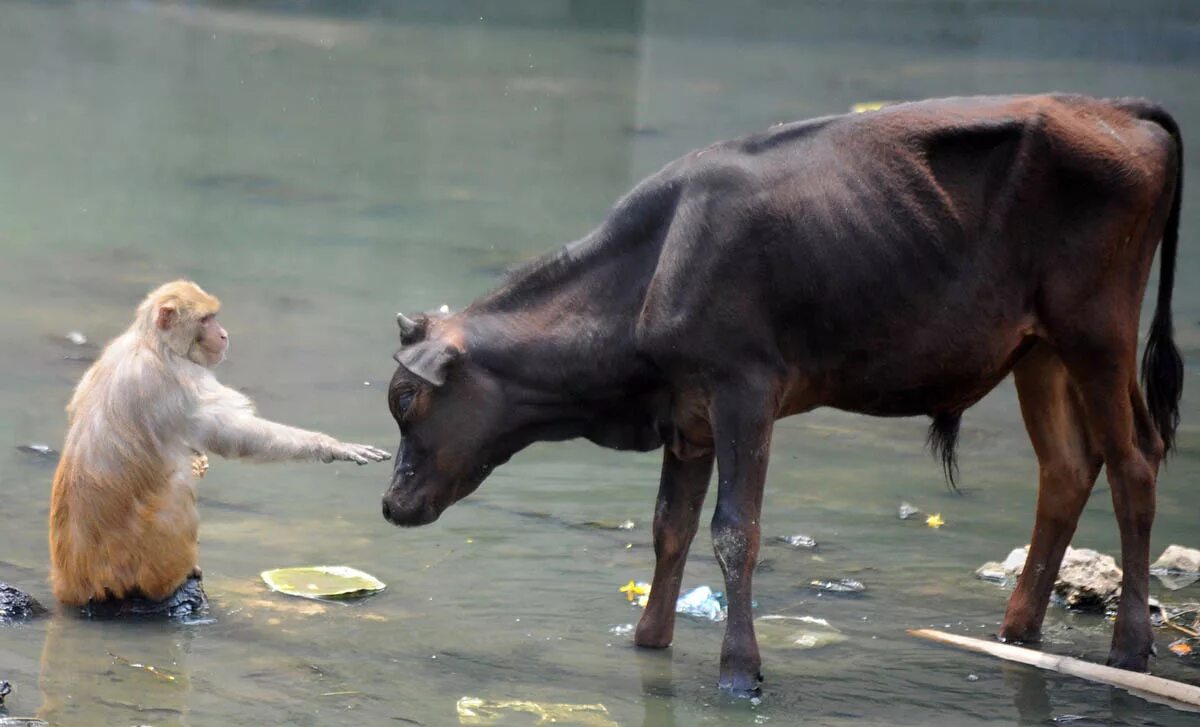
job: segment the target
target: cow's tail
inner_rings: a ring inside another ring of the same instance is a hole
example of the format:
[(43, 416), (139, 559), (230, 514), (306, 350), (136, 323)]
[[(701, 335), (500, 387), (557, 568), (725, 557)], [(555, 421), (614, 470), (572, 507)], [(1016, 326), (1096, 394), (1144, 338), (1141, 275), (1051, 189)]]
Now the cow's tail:
[(1163, 128), (1173, 139), (1176, 153), (1176, 174), (1173, 197), (1161, 240), (1159, 286), (1156, 306), (1143, 356), (1141, 378), (1149, 409), (1168, 453), (1173, 447), (1176, 430), (1180, 421), (1179, 405), (1184, 376), (1182, 359), (1173, 339), (1173, 326), (1171, 304), (1173, 290), (1183, 185), (1183, 143), (1178, 125), (1169, 113), (1156, 104), (1143, 100), (1123, 99), (1118, 105), (1141, 119), (1154, 122)]

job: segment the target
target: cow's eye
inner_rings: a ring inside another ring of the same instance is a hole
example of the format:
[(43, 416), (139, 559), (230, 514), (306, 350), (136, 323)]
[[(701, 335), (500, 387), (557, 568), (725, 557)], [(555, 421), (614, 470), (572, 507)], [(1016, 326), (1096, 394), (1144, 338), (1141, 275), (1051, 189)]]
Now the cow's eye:
[(401, 416), (405, 414), (412, 403), (414, 396), (413, 392), (407, 392), (398, 396), (396, 400), (396, 407)]

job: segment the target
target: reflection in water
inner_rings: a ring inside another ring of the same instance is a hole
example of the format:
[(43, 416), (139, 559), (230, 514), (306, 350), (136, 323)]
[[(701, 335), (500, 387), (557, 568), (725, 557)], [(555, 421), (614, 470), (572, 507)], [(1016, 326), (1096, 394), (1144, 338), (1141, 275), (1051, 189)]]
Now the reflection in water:
[(195, 635), (190, 627), (156, 621), (93, 621), (77, 617), (59, 608), (48, 625), (42, 653), (39, 685), (43, 700), (38, 716), (54, 725), (88, 727), (125, 724), (134, 719), (157, 725), (188, 725), (188, 701), (192, 688), (187, 659), (188, 646)]

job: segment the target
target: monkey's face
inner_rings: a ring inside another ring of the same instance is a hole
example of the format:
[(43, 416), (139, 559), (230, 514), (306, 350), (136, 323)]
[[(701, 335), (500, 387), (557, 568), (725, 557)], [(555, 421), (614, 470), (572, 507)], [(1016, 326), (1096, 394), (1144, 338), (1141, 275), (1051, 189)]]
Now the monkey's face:
[(189, 356), (194, 362), (207, 367), (213, 367), (222, 362), (228, 349), (229, 339), (226, 330), (217, 322), (215, 314), (209, 314), (200, 319), (196, 339)]

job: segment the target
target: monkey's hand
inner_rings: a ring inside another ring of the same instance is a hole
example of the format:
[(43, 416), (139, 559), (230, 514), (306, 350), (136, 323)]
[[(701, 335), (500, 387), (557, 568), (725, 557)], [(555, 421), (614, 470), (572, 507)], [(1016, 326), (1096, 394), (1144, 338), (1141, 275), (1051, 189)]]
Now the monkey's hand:
[(203, 453), (196, 453), (193, 457), (191, 465), (191, 470), (192, 474), (195, 478), (199, 479), (204, 477), (209, 468), (209, 461), (207, 455)]
[(361, 465), (390, 459), (391, 455), (386, 451), (367, 445), (336, 442), (321, 459), (325, 462), (338, 461), (351, 461)]

